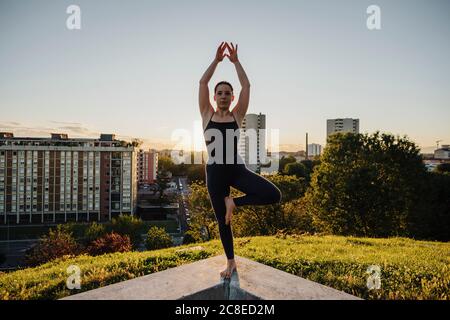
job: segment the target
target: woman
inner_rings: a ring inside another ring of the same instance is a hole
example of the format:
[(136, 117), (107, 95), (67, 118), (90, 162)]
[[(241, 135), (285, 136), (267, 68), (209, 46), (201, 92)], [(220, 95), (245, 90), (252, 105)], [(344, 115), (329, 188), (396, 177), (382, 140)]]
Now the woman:
[[(209, 161), (206, 167), (206, 181), (211, 203), (218, 223), (220, 236), (227, 259), (227, 267), (219, 274), (224, 278), (230, 278), (237, 265), (234, 260), (233, 239), (231, 227), (232, 214), (235, 207), (247, 205), (264, 205), (277, 203), (281, 202), (281, 192), (275, 185), (261, 176), (247, 169), (237, 151), (237, 143), (238, 137), (234, 135), (232, 153), (227, 155), (227, 130), (232, 130), (238, 134), (241, 122), (244, 118), (248, 108), (250, 92), (250, 83), (238, 59), (237, 50), (239, 46), (222, 42), (217, 50), (215, 58), (202, 77), (199, 86), (199, 105), (202, 118), (206, 145), (216, 145), (215, 149), (208, 148)], [(214, 87), (214, 100), (217, 106), (216, 111), (210, 102), (208, 84), (218, 64), (226, 57), (234, 64), (242, 87), (238, 101), (231, 112), (230, 105), (234, 99), (233, 88), (229, 82), (221, 81)], [(229, 197), (230, 191), (230, 186), (246, 194), (236, 198)], [(217, 133), (221, 133), (222, 148), (216, 146)], [(223, 156), (216, 157), (216, 153), (221, 152)], [(224, 53), (227, 48), (230, 54)]]

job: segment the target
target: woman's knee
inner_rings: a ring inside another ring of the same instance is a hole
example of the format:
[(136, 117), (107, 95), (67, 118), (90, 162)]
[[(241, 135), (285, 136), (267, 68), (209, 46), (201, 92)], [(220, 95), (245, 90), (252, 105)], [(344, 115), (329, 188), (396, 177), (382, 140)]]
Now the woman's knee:
[(269, 192), (267, 193), (266, 198), (271, 204), (276, 204), (280, 203), (282, 198), (282, 194), (280, 190), (274, 185), (272, 185)]

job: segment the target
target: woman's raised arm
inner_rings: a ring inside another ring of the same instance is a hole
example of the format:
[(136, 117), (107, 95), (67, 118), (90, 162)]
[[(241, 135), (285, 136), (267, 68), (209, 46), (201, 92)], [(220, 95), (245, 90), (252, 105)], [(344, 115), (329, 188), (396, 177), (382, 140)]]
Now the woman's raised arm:
[(226, 44), (231, 55), (227, 55), (229, 59), (235, 66), (241, 86), (241, 90), (238, 101), (232, 112), (242, 121), (248, 109), (249, 104), (250, 90), (250, 83), (246, 74), (242, 66), (239, 61), (237, 53), (238, 47), (237, 43), (235, 48), (233, 45), (231, 42), (231, 47), (227, 44)]
[(210, 102), (208, 84), (213, 75), (218, 63), (222, 61), (224, 57), (224, 52), (227, 46), (223, 41), (218, 48), (216, 54), (216, 56), (214, 60), (205, 72), (200, 80), (199, 85), (199, 106), (202, 117), (205, 116), (212, 111), (215, 112)]

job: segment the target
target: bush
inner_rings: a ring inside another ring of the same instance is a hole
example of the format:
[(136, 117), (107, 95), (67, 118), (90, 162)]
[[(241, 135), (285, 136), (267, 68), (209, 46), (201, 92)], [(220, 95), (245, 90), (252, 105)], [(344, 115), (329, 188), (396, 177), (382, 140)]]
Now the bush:
[(144, 228), (144, 224), (142, 220), (133, 216), (129, 215), (123, 215), (112, 219), (111, 227), (111, 231), (123, 235), (128, 235), (131, 241), (134, 248), (138, 248), (141, 243), (142, 238), (140, 237), (143, 232)]
[(170, 235), (166, 232), (164, 228), (161, 228), (154, 226), (149, 229), (149, 230), (147, 234), (146, 244), (146, 248), (149, 250), (153, 250), (165, 248), (172, 246), (172, 239)]
[(127, 252), (132, 250), (132, 245), (130, 239), (128, 235), (122, 235), (112, 232), (101, 237), (93, 241), (87, 249), (88, 254), (95, 256), (108, 253), (121, 252)]
[(195, 230), (189, 230), (185, 232), (183, 239), (183, 244), (189, 244), (198, 242), (202, 242), (202, 237), (199, 231)]
[(81, 253), (81, 248), (74, 239), (72, 233), (66, 231), (62, 225), (58, 225), (56, 229), (50, 229), (48, 234), (42, 237), (37, 245), (28, 250), (25, 256), (25, 263), (30, 266), (39, 265), (60, 257), (77, 255)]
[(86, 243), (92, 243), (93, 241), (98, 239), (106, 235), (107, 233), (105, 226), (96, 222), (91, 223), (85, 232), (84, 237)]
[(438, 165), (435, 169), (436, 172), (439, 173), (450, 173), (450, 163), (442, 163)]

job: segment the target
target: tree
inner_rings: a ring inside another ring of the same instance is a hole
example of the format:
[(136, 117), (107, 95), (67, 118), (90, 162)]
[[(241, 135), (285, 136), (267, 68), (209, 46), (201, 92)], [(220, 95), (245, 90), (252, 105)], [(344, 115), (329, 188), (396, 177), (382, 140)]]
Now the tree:
[(135, 249), (139, 247), (141, 243), (142, 239), (141, 235), (143, 232), (144, 224), (142, 220), (134, 216), (128, 215), (123, 215), (113, 218), (109, 230), (124, 236), (129, 236), (133, 246)]
[(372, 135), (354, 134), (335, 134), (328, 137), (327, 145), (321, 158), (321, 162), (312, 175), (311, 185), (307, 192), (308, 209), (312, 216), (314, 225), (318, 230), (335, 234), (362, 236), (408, 236), (408, 220), (414, 208), (418, 203), (417, 196), (420, 192), (420, 186), (427, 173), (417, 146), (406, 138), (402, 138), (377, 132)]
[(189, 165), (187, 168), (187, 173), (188, 181), (191, 183), (195, 181), (201, 181), (206, 182), (205, 165), (201, 164), (192, 164), (194, 165)]
[(446, 173), (443, 174), (435, 172), (427, 173), (426, 179), (422, 180), (422, 188), (417, 196), (420, 201), (418, 205), (414, 209), (409, 221), (409, 226), (410, 232), (415, 238), (443, 241), (450, 241), (450, 174)]
[(196, 232), (201, 233), (202, 228), (205, 232), (205, 237), (207, 241), (213, 238), (217, 238), (218, 234), (216, 226), (217, 224), (215, 216), (210, 200), (208, 192), (204, 181), (196, 181), (190, 184), (190, 192), (188, 196), (188, 206), (191, 213), (191, 219), (190, 228), (194, 233)]
[(436, 172), (439, 173), (450, 173), (450, 163), (442, 163), (438, 165), (435, 169)]
[(301, 177), (306, 178), (310, 175), (308, 175), (308, 170), (304, 164), (296, 162), (292, 162), (286, 164), (283, 171), (283, 174), (288, 175), (294, 175), (297, 177)]
[(171, 236), (166, 232), (164, 228), (161, 228), (156, 226), (152, 226), (148, 231), (147, 235), (146, 244), (146, 248), (149, 250), (154, 250), (171, 247), (173, 243)]
[(156, 181), (158, 186), (159, 196), (159, 202), (160, 204), (166, 202), (167, 202), (167, 198), (165, 195), (165, 190), (169, 188), (169, 183), (171, 179), (168, 173), (170, 171), (166, 171), (160, 170), (158, 172)]
[(158, 171), (162, 171), (163, 172), (167, 171), (172, 172), (173, 168), (175, 165), (170, 157), (166, 156), (162, 156), (158, 158)]
[(278, 172), (282, 173), (284, 170), (285, 166), (289, 163), (295, 163), (296, 161), (296, 160), (293, 156), (289, 155), (288, 157), (282, 156), (280, 160), (279, 161), (279, 167)]

